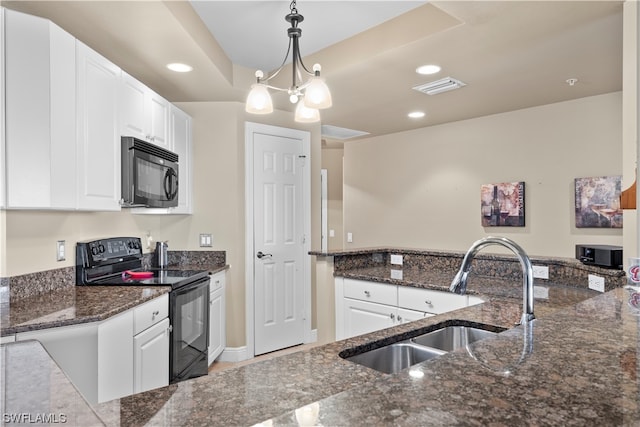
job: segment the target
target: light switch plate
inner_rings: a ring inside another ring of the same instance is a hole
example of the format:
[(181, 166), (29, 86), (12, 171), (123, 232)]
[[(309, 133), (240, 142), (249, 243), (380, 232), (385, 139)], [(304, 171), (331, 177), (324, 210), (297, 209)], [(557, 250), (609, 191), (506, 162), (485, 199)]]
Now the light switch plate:
[(56, 260), (59, 261), (63, 261), (66, 259), (66, 255), (65, 240), (58, 240), (57, 243), (57, 247)]
[(544, 299), (548, 300), (549, 298), (549, 288), (545, 286), (541, 286), (535, 285), (533, 290), (534, 292), (534, 299)]
[(200, 247), (212, 247), (212, 234), (200, 234)]
[(604, 292), (605, 290), (605, 279), (602, 277), (596, 275), (590, 274), (588, 276), (588, 285), (589, 289), (592, 289), (600, 292)]
[(350, 232), (348, 232), (347, 235), (347, 241), (348, 243), (352, 243), (353, 241), (353, 234)]

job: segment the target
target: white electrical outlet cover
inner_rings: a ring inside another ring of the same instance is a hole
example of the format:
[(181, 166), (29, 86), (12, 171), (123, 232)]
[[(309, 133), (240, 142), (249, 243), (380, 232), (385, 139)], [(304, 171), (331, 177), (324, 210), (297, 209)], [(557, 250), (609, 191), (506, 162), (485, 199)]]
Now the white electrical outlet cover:
[(533, 275), (534, 278), (544, 279), (548, 279), (549, 277), (549, 267), (545, 266), (532, 265)]
[(401, 255), (391, 254), (390, 259), (390, 263), (394, 265), (402, 265), (403, 263), (403, 256)]
[(534, 299), (543, 299), (548, 300), (549, 298), (549, 288), (544, 286), (539, 286), (535, 285), (533, 290), (534, 292)]
[(600, 292), (604, 292), (605, 290), (605, 279), (602, 277), (595, 275), (589, 274), (588, 277), (588, 285), (589, 289), (595, 290)]
[(402, 270), (392, 269), (390, 271), (391, 275), (389, 276), (393, 279), (403, 280), (403, 272)]

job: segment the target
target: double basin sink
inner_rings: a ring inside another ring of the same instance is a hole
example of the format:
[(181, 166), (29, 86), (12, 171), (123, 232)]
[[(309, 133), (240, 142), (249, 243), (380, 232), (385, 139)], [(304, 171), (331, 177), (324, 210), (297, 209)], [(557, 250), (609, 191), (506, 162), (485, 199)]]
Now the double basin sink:
[(440, 356), (448, 352), (463, 348), (476, 341), (495, 336), (504, 329), (486, 325), (475, 327), (469, 326), (456, 325), (452, 326), (446, 326), (418, 336), (344, 358), (348, 360), (379, 371), (390, 374), (396, 373), (411, 366)]

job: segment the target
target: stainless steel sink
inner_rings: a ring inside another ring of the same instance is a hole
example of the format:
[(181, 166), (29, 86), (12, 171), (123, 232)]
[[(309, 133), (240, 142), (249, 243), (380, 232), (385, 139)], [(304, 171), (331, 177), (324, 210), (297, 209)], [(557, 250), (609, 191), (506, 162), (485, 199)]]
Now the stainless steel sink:
[(453, 351), (476, 341), (495, 336), (499, 333), (473, 327), (463, 326), (448, 326), (411, 339), (413, 343), (441, 350), (446, 352)]
[(411, 366), (440, 356), (449, 352), (468, 345), (476, 341), (495, 336), (499, 333), (475, 327), (465, 326), (447, 326), (407, 340), (401, 341), (351, 356), (340, 356), (348, 360), (378, 371), (390, 374), (396, 373)]
[(382, 372), (391, 374), (396, 373), (413, 365), (439, 356), (447, 352), (438, 349), (425, 347), (408, 341), (402, 341), (346, 358), (348, 360)]

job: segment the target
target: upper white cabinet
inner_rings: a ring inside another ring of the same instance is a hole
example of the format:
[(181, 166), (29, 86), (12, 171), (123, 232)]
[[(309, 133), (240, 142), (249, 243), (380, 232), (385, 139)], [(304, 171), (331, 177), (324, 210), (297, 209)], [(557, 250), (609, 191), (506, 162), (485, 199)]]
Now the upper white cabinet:
[(173, 143), (170, 136), (170, 124), (169, 117), (170, 103), (146, 86), (123, 71), (120, 87), (120, 94), (121, 134), (127, 136), (133, 136), (159, 146), (173, 152)]
[(76, 203), (75, 146), (76, 132), (75, 39), (56, 25), (45, 19), (5, 9), (4, 14), (5, 126), (6, 208), (52, 208), (65, 209), (74, 208)]
[(77, 64), (78, 136), (77, 144), (78, 196), (78, 208), (86, 210), (120, 210), (120, 136), (118, 130), (118, 92), (121, 72), (120, 68), (79, 41), (76, 41)]
[(179, 180), (180, 184), (179, 207), (159, 213), (191, 213), (191, 118), (149, 88), (126, 74), (116, 65), (60, 28), (49, 20), (4, 8), (0, 8), (0, 141), (0, 209), (45, 209), (109, 211), (121, 210), (121, 135), (131, 135), (178, 153), (180, 158)]
[[(5, 85), (4, 46), (5, 46), (4, 39), (4, 15), (5, 9), (0, 6), (0, 153), (5, 153), (5, 132), (2, 130), (6, 129), (5, 120)], [(6, 191), (5, 174), (5, 161), (0, 160), (0, 208), (6, 208), (6, 200), (5, 195)]]

